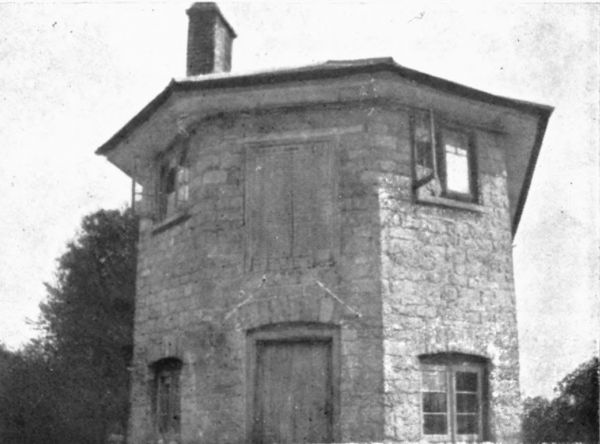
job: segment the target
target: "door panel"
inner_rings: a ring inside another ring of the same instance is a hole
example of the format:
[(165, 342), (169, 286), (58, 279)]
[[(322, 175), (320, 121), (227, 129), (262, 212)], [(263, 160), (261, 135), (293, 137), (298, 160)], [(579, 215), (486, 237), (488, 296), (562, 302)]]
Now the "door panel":
[(325, 442), (332, 442), (331, 340), (308, 340), (306, 341), (257, 341), (256, 346), (257, 355), (254, 407), (253, 442), (257, 444)]

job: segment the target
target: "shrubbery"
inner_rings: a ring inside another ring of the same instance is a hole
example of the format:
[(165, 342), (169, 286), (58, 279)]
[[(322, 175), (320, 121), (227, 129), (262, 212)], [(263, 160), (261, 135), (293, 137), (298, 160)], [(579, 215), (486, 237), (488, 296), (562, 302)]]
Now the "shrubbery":
[(523, 428), (523, 438), (525, 443), (530, 444), (546, 442), (576, 442), (599, 443), (599, 394), (598, 382), (599, 362), (598, 358), (594, 358), (582, 364), (574, 371), (565, 377), (557, 386), (558, 396), (554, 399), (550, 400), (540, 397), (526, 399), (524, 405)]
[(130, 212), (108, 211), (101, 210), (84, 218), (79, 236), (67, 246), (66, 252), (59, 260), (55, 284), (46, 286), (48, 294), (47, 301), (41, 305), (42, 315), (39, 323), (43, 336), (17, 352), (11, 352), (0, 346), (0, 442), (4, 444), (105, 443), (110, 434), (124, 434), (128, 413), (129, 364), (131, 359), (135, 284), (137, 232), (137, 220)]

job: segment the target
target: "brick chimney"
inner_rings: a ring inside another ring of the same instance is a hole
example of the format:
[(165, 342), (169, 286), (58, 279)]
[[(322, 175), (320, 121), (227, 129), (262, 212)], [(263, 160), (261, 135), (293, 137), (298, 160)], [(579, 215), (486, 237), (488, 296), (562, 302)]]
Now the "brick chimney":
[(189, 17), (187, 63), (187, 76), (223, 72), (229, 72), (231, 68), (231, 61), (232, 43), (237, 34), (223, 16), (217, 5), (212, 2), (199, 2), (194, 4), (186, 11)]

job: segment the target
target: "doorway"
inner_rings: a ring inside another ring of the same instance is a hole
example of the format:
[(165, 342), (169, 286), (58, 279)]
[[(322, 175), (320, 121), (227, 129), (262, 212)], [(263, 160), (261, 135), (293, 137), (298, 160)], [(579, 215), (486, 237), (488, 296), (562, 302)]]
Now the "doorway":
[(321, 330), (317, 331), (305, 328), (257, 333), (252, 339), (251, 374), (251, 420), (250, 440), (251, 444), (320, 443), (333, 442), (335, 433), (337, 382), (334, 358), (336, 345), (332, 334)]

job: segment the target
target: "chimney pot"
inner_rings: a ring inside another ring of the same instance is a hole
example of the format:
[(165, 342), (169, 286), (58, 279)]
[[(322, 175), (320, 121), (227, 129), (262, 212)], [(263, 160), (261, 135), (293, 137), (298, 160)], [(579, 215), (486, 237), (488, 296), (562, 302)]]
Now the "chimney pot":
[(236, 37), (236, 33), (224, 17), (216, 4), (212, 2), (196, 2), (186, 11), (189, 18), (187, 57), (187, 76), (223, 72), (229, 72), (231, 68), (232, 41)]

